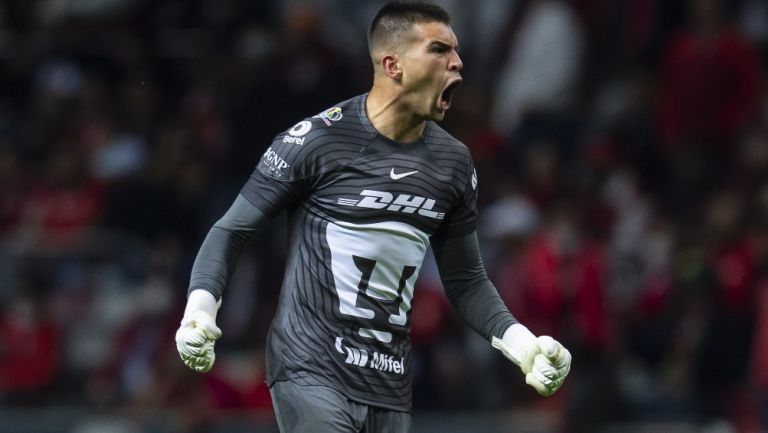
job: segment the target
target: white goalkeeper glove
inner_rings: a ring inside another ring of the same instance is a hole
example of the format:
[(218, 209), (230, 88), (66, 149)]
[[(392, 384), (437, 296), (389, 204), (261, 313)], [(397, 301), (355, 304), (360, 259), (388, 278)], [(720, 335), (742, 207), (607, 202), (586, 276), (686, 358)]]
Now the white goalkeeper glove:
[(184, 364), (195, 371), (203, 373), (211, 369), (215, 361), (214, 345), (216, 340), (221, 337), (222, 333), (215, 323), (217, 312), (222, 300), (217, 302), (212, 294), (205, 290), (193, 290), (189, 296), (180, 326), (176, 333), (175, 338), (177, 350)]
[(571, 354), (564, 346), (549, 336), (535, 336), (522, 324), (516, 323), (509, 327), (501, 339), (493, 336), (492, 343), (493, 347), (500, 350), (507, 358), (520, 367), (525, 376), (527, 384), (531, 386), (542, 396), (550, 396), (561, 387), (570, 370), (571, 362)]

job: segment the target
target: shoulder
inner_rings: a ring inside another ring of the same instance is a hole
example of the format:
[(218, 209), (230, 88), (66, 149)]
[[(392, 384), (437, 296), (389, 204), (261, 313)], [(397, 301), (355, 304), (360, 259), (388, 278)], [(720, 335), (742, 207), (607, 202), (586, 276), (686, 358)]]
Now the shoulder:
[(450, 164), (471, 165), (472, 161), (471, 152), (467, 146), (433, 121), (429, 121), (427, 125), (428, 131), (426, 143), (431, 153), (440, 161)]
[(359, 95), (325, 109), (318, 113), (300, 120), (289, 128), (277, 134), (273, 144), (282, 143), (310, 148), (314, 148), (335, 143), (347, 144), (356, 139), (364, 139), (368, 134), (361, 121), (359, 111), (360, 97)]
[(467, 189), (467, 185), (471, 185), (473, 190), (477, 187), (477, 176), (470, 150), (466, 145), (435, 123), (430, 121), (428, 124), (428, 133), (426, 142), (432, 156), (432, 161), (435, 165), (448, 172), (453, 180), (454, 184), (459, 191), (463, 191)]
[(316, 175), (333, 170), (358, 154), (370, 137), (370, 133), (365, 129), (356, 112), (359, 97), (355, 97), (328, 108), (317, 114), (304, 118), (285, 130), (277, 134), (262, 157), (260, 164), (263, 173), (277, 179), (288, 180)]

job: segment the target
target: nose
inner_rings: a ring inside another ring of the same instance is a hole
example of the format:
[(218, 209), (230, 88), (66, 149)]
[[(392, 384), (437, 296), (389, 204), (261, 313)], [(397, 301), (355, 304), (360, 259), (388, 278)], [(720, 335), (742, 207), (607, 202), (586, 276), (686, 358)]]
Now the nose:
[(458, 53), (459, 52), (454, 51), (451, 59), (449, 63), (449, 70), (453, 72), (459, 72), (463, 67), (463, 63)]

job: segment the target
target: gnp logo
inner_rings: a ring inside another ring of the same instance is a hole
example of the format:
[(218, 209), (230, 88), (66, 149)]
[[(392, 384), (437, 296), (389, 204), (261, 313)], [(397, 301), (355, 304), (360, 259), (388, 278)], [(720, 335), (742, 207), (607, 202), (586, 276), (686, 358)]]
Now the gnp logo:
[(392, 193), (372, 190), (364, 190), (359, 194), (364, 197), (361, 200), (345, 198), (338, 198), (337, 203), (346, 206), (350, 206), (373, 209), (385, 209), (389, 211), (411, 214), (415, 212), (422, 216), (438, 220), (444, 219), (445, 213), (432, 210), (436, 202), (435, 199), (430, 199), (414, 195), (402, 194), (398, 194), (396, 198)]
[(276, 175), (280, 177), (284, 176), (284, 170), (291, 166), (270, 147), (266, 151), (263, 156), (263, 161), (268, 170), (272, 171)]
[(368, 352), (364, 349), (360, 349), (344, 346), (342, 337), (336, 337), (335, 344), (336, 351), (346, 356), (345, 363), (382, 371), (385, 372), (392, 372), (401, 375), (405, 373), (404, 357), (397, 358), (393, 355), (382, 354), (378, 352), (373, 352), (369, 358)]
[(341, 108), (337, 107), (333, 107), (317, 115), (313, 116), (315, 118), (319, 118), (323, 120), (327, 126), (331, 126), (333, 121), (334, 122), (341, 120), (343, 116)]

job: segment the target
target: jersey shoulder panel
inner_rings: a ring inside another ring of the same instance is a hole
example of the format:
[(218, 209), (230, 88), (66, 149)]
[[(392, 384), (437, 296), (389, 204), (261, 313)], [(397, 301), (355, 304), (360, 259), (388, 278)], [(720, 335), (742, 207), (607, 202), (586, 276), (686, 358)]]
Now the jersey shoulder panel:
[(264, 175), (277, 180), (292, 181), (304, 179), (335, 170), (348, 162), (362, 150), (372, 135), (361, 122), (358, 111), (359, 97), (355, 97), (327, 109), (315, 115), (305, 118), (275, 136), (270, 147), (265, 151), (258, 165), (259, 171)]
[(468, 147), (463, 143), (434, 122), (428, 121), (428, 132), (425, 141), (431, 153), (437, 157), (440, 164), (455, 165), (468, 167), (472, 165), (472, 160), (471, 153)]
[(467, 146), (435, 123), (431, 121), (428, 124), (428, 132), (425, 142), (432, 156), (434, 163), (442, 169), (449, 172), (459, 190), (464, 190), (464, 187), (469, 184), (474, 175), (476, 178), (474, 165), (470, 150)]

